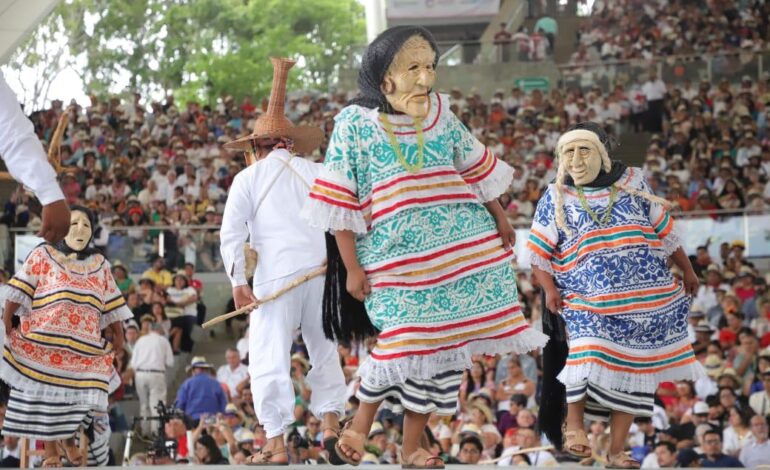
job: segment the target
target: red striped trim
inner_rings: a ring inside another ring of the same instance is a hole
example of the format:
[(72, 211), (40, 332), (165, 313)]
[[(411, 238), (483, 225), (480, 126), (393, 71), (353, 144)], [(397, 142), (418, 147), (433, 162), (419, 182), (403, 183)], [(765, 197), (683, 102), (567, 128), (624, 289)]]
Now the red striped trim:
[(388, 360), (411, 356), (418, 356), (431, 354), (442, 351), (463, 347), (472, 342), (490, 340), (501, 339), (515, 335), (530, 327), (526, 324), (513, 330), (505, 332), (501, 334), (493, 336), (470, 339), (454, 345), (449, 345), (438, 348), (428, 350), (410, 351), (385, 355), (379, 354), (375, 352), (370, 353), (371, 357), (377, 360)]
[(331, 205), (342, 207), (349, 209), (358, 211), (360, 207), (350, 204), (341, 202), (337, 200), (332, 199), (325, 196), (314, 193), (310, 193), (308, 197), (325, 202)]
[(466, 183), (472, 184), (483, 180), (489, 176), (493, 172), (496, 167), (497, 161), (496, 157), (492, 156), (493, 160), (491, 164), (489, 169), (481, 175), (471, 178), (465, 179)]
[(404, 181), (419, 180), (439, 176), (453, 175), (457, 175), (457, 170), (439, 170), (434, 172), (415, 175), (408, 175), (397, 178), (381, 186), (376, 187), (373, 189), (373, 193), (379, 192), (389, 188), (400, 182)]
[(407, 199), (372, 214), (372, 219), (376, 219), (396, 210), (401, 207), (416, 204), (440, 201), (443, 200), (476, 200), (476, 196), (471, 193), (466, 193), (464, 194), (456, 194), (440, 195), (421, 198), (415, 198)]
[(475, 164), (469, 168), (461, 172), (461, 175), (467, 174), (467, 173), (471, 172), (482, 165), (486, 160), (488, 158), (488, 154), (489, 152), (487, 147), (484, 147), (484, 151), (482, 155), (478, 161)]
[(443, 326), (422, 327), (418, 326), (406, 327), (387, 332), (381, 333), (378, 337), (378, 339), (386, 339), (396, 335), (420, 332), (437, 332), (449, 330), (486, 322), (497, 319), (513, 312), (519, 312), (522, 310), (518, 304), (512, 307), (490, 315), (478, 319), (466, 320), (461, 322)]
[[(426, 132), (432, 129), (437, 123), (441, 114), (442, 110), (442, 101), (440, 95), (437, 93), (435, 93), (438, 102), (437, 111), (436, 115), (431, 125), (423, 129), (423, 132)], [(393, 131), (394, 135), (412, 135), (416, 134), (416, 131), (409, 131), (397, 132)]]
[(326, 181), (319, 178), (315, 180), (315, 184), (348, 194), (352, 197), (358, 199), (358, 196), (352, 191), (342, 186), (332, 183)]
[(504, 253), (496, 257), (468, 265), (460, 269), (435, 278), (423, 281), (413, 282), (385, 282), (372, 284), (375, 287), (381, 288), (390, 287), (412, 287), (425, 286), (437, 283), (456, 276), (468, 271), (481, 267), (495, 263), (513, 255), (513, 253), (505, 250)]
[(367, 274), (376, 273), (381, 271), (395, 268), (409, 264), (429, 261), (449, 253), (456, 251), (479, 244), (488, 242), (499, 237), (499, 233), (495, 233), (486, 237), (462, 243), (427, 255), (407, 259), (387, 264), (375, 269), (366, 271)]

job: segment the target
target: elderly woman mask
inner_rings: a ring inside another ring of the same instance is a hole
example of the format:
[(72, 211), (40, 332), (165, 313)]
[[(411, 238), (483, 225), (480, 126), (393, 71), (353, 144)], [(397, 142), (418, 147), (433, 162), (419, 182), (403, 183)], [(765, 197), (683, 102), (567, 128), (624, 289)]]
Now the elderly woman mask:
[(418, 119), (424, 118), (428, 114), (430, 106), (429, 93), (435, 81), (435, 53), (431, 46), (423, 37), (416, 35), (407, 40), (395, 56), (386, 73), (381, 88), (388, 102), (393, 109)]
[(605, 148), (592, 132), (581, 130), (575, 130), (564, 134), (557, 144), (559, 158), (563, 159), (562, 164), (577, 186), (582, 186), (593, 182), (597, 177), (604, 166), (605, 171), (609, 171), (610, 161)]
[(64, 241), (69, 248), (75, 252), (81, 252), (87, 247), (92, 237), (92, 226), (88, 216), (84, 212), (77, 210), (73, 210), (71, 213), (71, 220), (70, 229)]

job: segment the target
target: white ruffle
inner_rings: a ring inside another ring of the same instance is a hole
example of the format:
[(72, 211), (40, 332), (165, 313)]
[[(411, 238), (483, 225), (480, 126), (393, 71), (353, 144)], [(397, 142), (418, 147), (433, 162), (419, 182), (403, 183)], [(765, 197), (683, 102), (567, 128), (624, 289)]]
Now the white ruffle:
[(130, 309), (125, 305), (124, 305), (106, 314), (101, 315), (100, 320), (100, 329), (103, 330), (113, 323), (130, 319), (135, 317), (134, 316)]
[(697, 360), (690, 364), (668, 369), (652, 374), (637, 374), (610, 370), (597, 364), (589, 362), (572, 366), (565, 366), (557, 378), (565, 385), (583, 383), (586, 379), (591, 383), (597, 383), (608, 389), (630, 392), (636, 392), (654, 394), (660, 383), (681, 380), (695, 381), (706, 376), (705, 370)]
[(529, 249), (528, 255), (528, 259), (531, 266), (535, 266), (553, 276), (555, 274), (549, 261), (547, 261), (537, 254), (530, 250)]
[(32, 299), (18, 289), (6, 284), (0, 287), (0, 314), (4, 313), (5, 305), (6, 300), (19, 305), (15, 313), (16, 316), (22, 316), (26, 315), (30, 312), (32, 305)]
[(308, 197), (300, 213), (300, 217), (306, 221), (310, 226), (322, 229), (325, 231), (351, 230), (357, 234), (367, 234), (367, 224), (361, 211), (354, 210), (332, 205)]
[(502, 160), (498, 159), (491, 174), (479, 182), (469, 184), (471, 191), (483, 202), (488, 202), (495, 199), (504, 193), (508, 191), (512, 183), (514, 174), (514, 169)]
[(9, 384), (15, 389), (22, 390), (26, 396), (59, 403), (83, 404), (88, 405), (96, 409), (107, 409), (108, 403), (108, 393), (101, 390), (87, 390), (67, 389), (48, 385), (32, 380), (21, 374), (10, 366), (4, 359), (0, 364), (0, 377), (5, 382)]
[(662, 239), (664, 253), (668, 256), (672, 255), (678, 248), (683, 247), (683, 239), (680, 231), (679, 230), (679, 226), (675, 221), (672, 229), (666, 237)]
[(533, 328), (529, 327), (509, 338), (501, 339), (474, 341), (463, 347), (439, 352), (428, 355), (413, 355), (391, 360), (374, 360), (369, 356), (359, 368), (357, 373), (362, 379), (364, 383), (374, 388), (381, 388), (404, 383), (408, 378), (428, 380), (445, 371), (470, 369), (472, 365), (472, 356), (481, 354), (492, 355), (513, 353), (522, 354), (543, 347), (548, 340), (547, 336)]

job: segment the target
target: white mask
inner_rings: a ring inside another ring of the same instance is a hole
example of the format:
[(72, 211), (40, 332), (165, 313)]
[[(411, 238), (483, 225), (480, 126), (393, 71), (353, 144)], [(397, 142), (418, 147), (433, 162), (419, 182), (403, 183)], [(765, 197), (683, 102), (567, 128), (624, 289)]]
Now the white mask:
[(383, 85), (383, 91), (388, 102), (395, 110), (416, 118), (424, 118), (428, 114), (430, 100), (428, 94), (435, 82), (436, 76), (434, 67), (435, 59), (435, 53), (428, 42), (422, 36), (414, 36), (405, 42), (394, 58), (387, 71)]
[(562, 145), (560, 149), (560, 158), (563, 158), (566, 165), (566, 170), (572, 178), (576, 186), (582, 186), (593, 182), (597, 177), (602, 167), (602, 157), (594, 142), (582, 139), (575, 139)]
[(74, 251), (78, 252), (82, 251), (87, 247), (92, 235), (92, 228), (90, 220), (84, 212), (76, 210), (71, 212), (71, 223), (69, 231), (64, 240), (67, 246)]

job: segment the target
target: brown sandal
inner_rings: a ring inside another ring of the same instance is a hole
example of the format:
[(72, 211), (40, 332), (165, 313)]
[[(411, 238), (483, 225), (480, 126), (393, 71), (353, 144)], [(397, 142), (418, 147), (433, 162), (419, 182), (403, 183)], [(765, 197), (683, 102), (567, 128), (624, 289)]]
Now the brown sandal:
[[(592, 453), (591, 446), (585, 431), (581, 429), (576, 429), (578, 430), (566, 431), (564, 435), (565, 439), (563, 447), (566, 452), (573, 456), (581, 459), (591, 457)], [(583, 447), (582, 451), (577, 449), (577, 447)]]
[(329, 463), (333, 465), (344, 465), (346, 462), (342, 460), (334, 449), (337, 442), (338, 442), (341, 432), (339, 426), (326, 426), (322, 428), (322, 435), (326, 434), (330, 430), (334, 435), (330, 437), (323, 437), (323, 448), (327, 451), (328, 455)]
[(618, 469), (638, 469), (641, 467), (640, 463), (623, 452), (610, 456), (608, 456), (608, 461), (605, 468)]
[(271, 458), (287, 453), (286, 447), (278, 451), (266, 450), (261, 450), (250, 456), (249, 460), (244, 464), (248, 466), (288, 466), (288, 459), (283, 462), (273, 462)]
[(63, 465), (61, 459), (58, 455), (54, 456), (51, 456), (44, 459), (41, 466), (44, 468), (58, 468), (63, 467)]
[(444, 469), (444, 461), (439, 457), (431, 455), (428, 451), (422, 448), (418, 448), (417, 450), (405, 458), (402, 451), (401, 457), (402, 459), (402, 469)]
[(83, 466), (84, 461), (84, 457), (81, 450), (78, 446), (67, 446), (63, 444), (60, 444), (63, 452), (66, 458), (70, 465), (74, 467), (78, 467)]
[[(366, 436), (363, 434), (352, 430), (349, 422), (342, 431), (333, 449), (338, 458), (345, 463), (355, 466), (360, 464), (366, 451), (364, 447)], [(359, 455), (359, 459), (353, 459), (352, 457), (348, 457), (342, 449), (343, 445)]]

